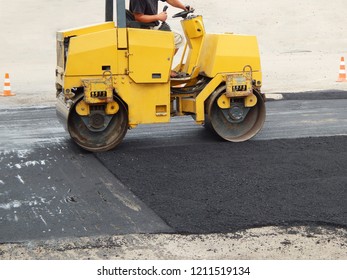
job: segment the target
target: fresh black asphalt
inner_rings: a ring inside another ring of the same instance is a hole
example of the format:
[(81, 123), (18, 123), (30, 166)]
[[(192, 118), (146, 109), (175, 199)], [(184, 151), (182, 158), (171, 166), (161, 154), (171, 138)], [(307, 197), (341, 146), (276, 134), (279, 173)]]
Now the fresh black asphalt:
[(308, 138), (264, 141), (250, 141), (242, 143), (230, 143), (209, 139), (178, 146), (139, 148), (125, 145), (114, 151), (97, 155), (101, 162), (124, 184), (139, 198), (159, 215), (170, 226), (180, 233), (201, 233), (226, 232), (255, 227), (271, 225), (283, 226), (294, 225), (329, 225), (347, 227), (347, 137), (321, 137), (319, 138)]

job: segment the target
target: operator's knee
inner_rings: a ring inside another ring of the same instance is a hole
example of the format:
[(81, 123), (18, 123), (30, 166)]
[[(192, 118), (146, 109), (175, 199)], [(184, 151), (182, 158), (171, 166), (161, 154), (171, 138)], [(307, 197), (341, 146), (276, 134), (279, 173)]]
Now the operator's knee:
[(179, 33), (174, 31), (174, 40), (176, 52), (174, 53), (176, 53), (179, 48), (184, 44), (184, 37)]

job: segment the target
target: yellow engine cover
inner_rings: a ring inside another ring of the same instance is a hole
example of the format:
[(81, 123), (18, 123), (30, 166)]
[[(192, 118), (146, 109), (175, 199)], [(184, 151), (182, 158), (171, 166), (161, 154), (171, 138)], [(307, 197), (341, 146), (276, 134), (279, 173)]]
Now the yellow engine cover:
[(248, 65), (252, 67), (253, 75), (257, 76), (257, 80), (259, 80), (259, 74), (261, 70), (260, 58), (257, 40), (255, 36), (231, 34), (207, 34), (205, 38), (199, 62), (200, 67), (200, 71), (210, 77), (214, 77), (219, 73), (232, 73), (243, 72), (244, 67)]

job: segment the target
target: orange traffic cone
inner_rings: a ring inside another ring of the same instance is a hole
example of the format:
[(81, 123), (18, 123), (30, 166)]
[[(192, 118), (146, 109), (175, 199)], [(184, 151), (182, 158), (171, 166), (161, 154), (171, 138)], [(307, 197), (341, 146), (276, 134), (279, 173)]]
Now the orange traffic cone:
[(17, 94), (11, 93), (11, 87), (9, 75), (7, 72), (5, 75), (4, 88), (3, 93), (0, 94), (0, 96), (14, 96)]
[(341, 57), (340, 67), (339, 74), (337, 81), (338, 82), (347, 82), (346, 75), (346, 68), (345, 64), (344, 57)]

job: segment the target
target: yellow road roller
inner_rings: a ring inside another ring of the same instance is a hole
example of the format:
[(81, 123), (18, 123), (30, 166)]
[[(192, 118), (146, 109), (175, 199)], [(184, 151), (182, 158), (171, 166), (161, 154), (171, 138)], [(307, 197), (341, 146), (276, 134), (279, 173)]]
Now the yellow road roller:
[[(236, 142), (248, 140), (260, 131), (265, 121), (265, 98), (261, 91), (262, 82), (260, 58), (256, 36), (229, 33), (217, 34), (206, 34), (202, 16), (194, 14), (193, 10), (180, 12), (172, 17), (181, 18), (181, 25), (186, 41), (179, 64), (173, 65), (175, 50), (173, 32), (152, 29), (130, 24), (126, 15), (125, 0), (116, 0), (117, 22), (113, 22), (113, 0), (106, 0), (106, 21), (101, 23), (57, 32), (57, 58), (56, 77), (57, 115), (73, 139), (80, 147), (93, 152), (100, 152), (112, 149), (121, 143), (128, 129), (134, 128), (140, 124), (167, 123), (173, 117), (188, 115), (199, 125), (203, 125), (227, 141)], [(171, 79), (170, 74), (172, 69), (183, 74)]]

